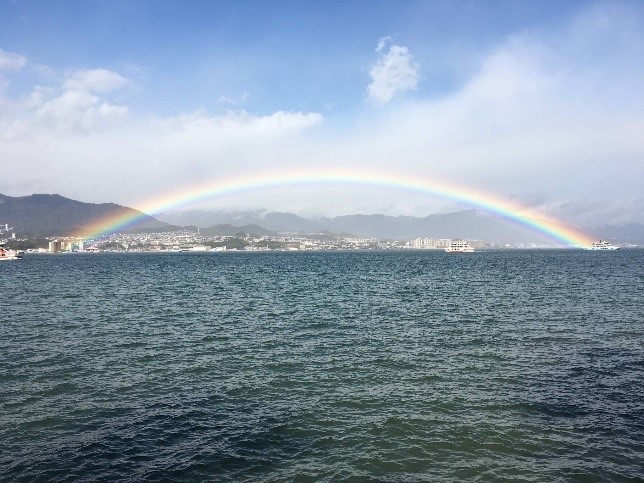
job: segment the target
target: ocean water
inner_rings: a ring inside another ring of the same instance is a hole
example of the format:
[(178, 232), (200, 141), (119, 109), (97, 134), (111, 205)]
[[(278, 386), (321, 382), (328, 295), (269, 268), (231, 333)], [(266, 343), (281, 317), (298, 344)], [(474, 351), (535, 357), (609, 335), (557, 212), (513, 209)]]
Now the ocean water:
[(538, 251), (495, 251), (456, 255), (439, 252), (396, 252), (34, 255), (0, 266), (0, 481), (488, 481), (644, 481), (644, 250), (629, 250), (607, 253), (566, 250)]

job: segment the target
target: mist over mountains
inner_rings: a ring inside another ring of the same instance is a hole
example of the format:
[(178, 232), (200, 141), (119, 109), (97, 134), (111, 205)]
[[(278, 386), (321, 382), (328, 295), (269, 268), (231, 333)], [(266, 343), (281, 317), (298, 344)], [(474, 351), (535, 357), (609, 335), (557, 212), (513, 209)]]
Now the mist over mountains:
[(552, 240), (533, 231), (509, 221), (490, 216), (477, 210), (467, 210), (444, 214), (433, 214), (425, 217), (403, 216), (390, 216), (379, 214), (358, 214), (333, 217), (319, 217), (312, 219), (307, 219), (292, 213), (260, 211), (191, 210), (187, 211), (159, 214), (158, 218), (170, 224), (207, 226), (220, 225), (247, 226), (258, 226), (274, 232), (324, 232), (350, 234), (358, 237), (392, 239), (412, 239), (420, 237), (443, 238), (461, 238), (478, 239), (495, 243), (552, 243)]
[[(478, 239), (497, 244), (535, 243), (553, 244), (551, 239), (513, 221), (501, 218), (473, 209), (441, 214), (432, 214), (424, 217), (404, 216), (390, 216), (379, 214), (359, 214), (308, 219), (293, 213), (258, 210), (235, 211), (229, 210), (189, 210), (165, 213), (152, 217), (131, 208), (112, 203), (85, 203), (53, 194), (37, 194), (19, 197), (13, 197), (0, 194), (0, 225), (9, 224), (19, 236), (66, 236), (76, 235), (88, 224), (117, 217), (136, 216), (138, 221), (118, 230), (131, 233), (171, 231), (198, 227), (202, 235), (236, 236), (243, 233), (260, 236), (278, 233), (330, 233), (351, 235), (360, 237), (403, 240), (421, 237)], [(597, 237), (621, 243), (644, 244), (644, 225), (640, 224), (604, 225), (586, 230)]]
[[(230, 210), (188, 210), (159, 214), (157, 218), (173, 225), (196, 225), (202, 227), (221, 225), (244, 227), (257, 226), (275, 232), (320, 232), (343, 233), (363, 237), (399, 239), (411, 239), (419, 237), (480, 239), (485, 241), (500, 244), (511, 243), (528, 243), (553, 244), (551, 239), (511, 220), (500, 218), (475, 209), (442, 214), (432, 214), (424, 217), (404, 216), (390, 216), (378, 214), (358, 214), (333, 217), (320, 217), (309, 219), (290, 213), (259, 210), (236, 211)], [(602, 238), (624, 243), (644, 244), (644, 225), (638, 224), (615, 226), (605, 225), (601, 227), (587, 229), (588, 232)]]

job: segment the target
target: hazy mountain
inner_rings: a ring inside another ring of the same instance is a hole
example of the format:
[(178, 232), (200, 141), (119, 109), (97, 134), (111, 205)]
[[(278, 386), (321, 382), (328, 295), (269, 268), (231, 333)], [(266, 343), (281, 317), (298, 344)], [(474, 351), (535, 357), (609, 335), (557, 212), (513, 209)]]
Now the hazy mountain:
[(433, 214), (425, 217), (372, 215), (356, 215), (342, 216), (330, 219), (325, 223), (328, 229), (335, 232), (339, 231), (350, 232), (359, 236), (385, 238), (411, 239), (419, 237), (480, 239), (488, 242), (501, 243), (552, 243), (551, 239), (513, 222), (486, 214), (477, 210), (465, 210), (457, 212), (442, 214)]
[(94, 204), (77, 201), (53, 194), (36, 194), (20, 197), (13, 197), (0, 194), (0, 225), (8, 224), (20, 236), (24, 235), (35, 236), (56, 236), (75, 235), (81, 232), (84, 227), (99, 220), (108, 220), (118, 216), (142, 216), (140, 220), (119, 231), (130, 232), (148, 232), (177, 229), (178, 228), (162, 222), (131, 208), (126, 207), (111, 203)]
[(274, 212), (263, 214), (262, 220), (257, 222), (257, 223), (271, 230), (281, 232), (304, 232), (313, 233), (327, 229), (324, 226), (314, 221), (306, 219), (292, 213)]
[[(299, 232), (310, 233), (319, 232), (342, 233), (365, 237), (400, 239), (412, 239), (417, 237), (478, 239), (495, 243), (552, 243), (551, 239), (512, 221), (504, 219), (476, 210), (467, 210), (443, 214), (433, 214), (425, 217), (374, 215), (359, 214), (333, 217), (323, 217), (309, 220), (295, 214), (282, 212), (195, 210), (159, 215), (162, 221), (130, 208), (111, 203), (96, 204), (77, 201), (57, 195), (36, 194), (22, 197), (12, 197), (0, 194), (0, 224), (10, 224), (19, 235), (61, 236), (78, 234), (83, 227), (98, 220), (108, 220), (118, 216), (138, 216), (140, 220), (120, 231), (128, 232), (149, 232), (178, 230), (182, 226), (199, 226), (203, 235), (235, 236), (241, 233), (260, 236), (273, 234), (277, 232)], [(630, 224), (619, 226), (606, 225), (587, 230), (598, 238), (606, 239), (616, 242), (644, 245), (644, 224)]]
[(230, 224), (219, 224), (214, 226), (200, 229), (200, 235), (221, 236), (235, 236), (241, 234), (253, 236), (263, 236), (274, 235), (275, 232), (265, 229), (257, 225), (252, 224), (243, 226), (234, 226)]
[(237, 227), (242, 227), (248, 225), (255, 225), (274, 232), (302, 232), (313, 233), (324, 229), (324, 227), (315, 221), (308, 220), (292, 213), (268, 212), (262, 210), (244, 211), (216, 210), (188, 210), (177, 212), (170, 212), (157, 215), (157, 218), (165, 222), (177, 225), (193, 225), (203, 227), (209, 227), (219, 225), (231, 225)]
[(185, 211), (176, 211), (158, 214), (156, 218), (164, 222), (175, 225), (186, 226), (212, 227), (219, 225), (230, 225), (238, 227), (255, 223), (263, 211), (241, 211), (237, 212), (233, 211), (207, 210), (187, 210)]
[(588, 230), (599, 238), (617, 242), (644, 245), (644, 225), (637, 223), (631, 223), (633, 224), (621, 225), (622, 226), (604, 225)]
[(245, 211), (191, 210), (164, 214), (157, 216), (164, 221), (180, 225), (193, 225), (208, 226), (220, 224), (227, 224), (235, 226), (246, 225), (255, 225), (276, 232), (316, 232), (349, 233), (356, 236), (398, 239), (411, 239), (419, 237), (448, 238), (476, 238), (495, 243), (552, 243), (552, 240), (516, 223), (486, 214), (477, 210), (468, 210), (444, 214), (434, 214), (424, 217), (402, 216), (390, 216), (378, 214), (368, 215), (359, 214), (334, 217), (322, 217), (310, 220), (291, 213), (256, 211)]

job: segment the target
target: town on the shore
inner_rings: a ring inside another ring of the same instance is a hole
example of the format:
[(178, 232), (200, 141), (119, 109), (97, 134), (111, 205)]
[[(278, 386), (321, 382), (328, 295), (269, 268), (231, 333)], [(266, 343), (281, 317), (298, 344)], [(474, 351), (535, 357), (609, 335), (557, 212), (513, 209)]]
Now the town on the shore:
[(327, 233), (283, 233), (262, 236), (244, 233), (223, 236), (203, 235), (197, 231), (186, 230), (156, 233), (116, 233), (88, 239), (73, 237), (64, 237), (35, 239), (17, 237), (13, 232), (7, 241), (26, 252), (47, 253), (104, 252), (231, 252), (239, 251), (250, 252), (283, 251), (364, 250), (397, 250), (404, 249), (427, 250), (445, 250), (456, 241), (466, 242), (469, 247), (477, 250), (507, 248), (553, 248), (553, 245), (543, 245), (532, 243), (527, 243), (500, 245), (476, 239), (418, 238), (411, 240), (392, 240), (357, 237), (350, 235)]

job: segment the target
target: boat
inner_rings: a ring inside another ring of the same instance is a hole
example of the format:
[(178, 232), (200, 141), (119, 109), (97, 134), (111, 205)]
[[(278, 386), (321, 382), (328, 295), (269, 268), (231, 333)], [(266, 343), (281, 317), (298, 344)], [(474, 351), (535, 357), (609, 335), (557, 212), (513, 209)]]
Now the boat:
[(0, 261), (13, 260), (18, 260), (23, 258), (24, 252), (17, 250), (11, 250), (4, 247), (8, 240), (4, 237), (11, 229), (8, 224), (3, 224), (5, 225), (0, 225)]
[(617, 246), (613, 245), (606, 241), (599, 240), (598, 242), (593, 242), (590, 246), (586, 247), (583, 247), (584, 250), (617, 250), (620, 248)]
[(451, 240), (449, 247), (445, 248), (446, 253), (470, 253), (475, 251), (473, 247), (471, 247), (467, 241), (463, 240)]
[(0, 261), (14, 260), (18, 260), (23, 258), (24, 252), (16, 250), (9, 250), (4, 248), (4, 244), (0, 243)]

